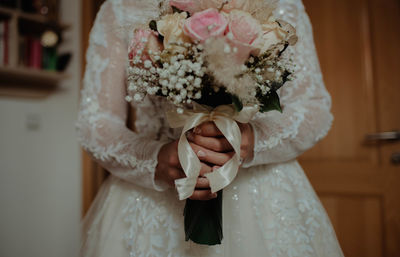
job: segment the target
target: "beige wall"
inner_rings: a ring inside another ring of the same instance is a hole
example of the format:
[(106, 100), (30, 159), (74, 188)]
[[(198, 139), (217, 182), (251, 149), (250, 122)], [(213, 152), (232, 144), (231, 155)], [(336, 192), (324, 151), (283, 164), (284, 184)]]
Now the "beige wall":
[[(74, 123), (77, 113), (78, 98), (80, 77), (80, 0), (62, 0), (62, 22), (73, 24), (72, 28), (64, 34), (65, 40), (62, 50), (72, 51), (74, 56), (68, 72), (71, 76), (60, 85), (60, 90), (49, 97), (41, 100), (11, 99), (0, 98), (0, 257), (19, 257), (23, 256), (38, 257), (71, 257), (78, 256), (79, 242), (79, 228), (81, 200), (81, 187), (80, 154), (74, 130)], [(29, 128), (27, 121), (31, 117), (34, 123), (38, 121), (38, 127)]]

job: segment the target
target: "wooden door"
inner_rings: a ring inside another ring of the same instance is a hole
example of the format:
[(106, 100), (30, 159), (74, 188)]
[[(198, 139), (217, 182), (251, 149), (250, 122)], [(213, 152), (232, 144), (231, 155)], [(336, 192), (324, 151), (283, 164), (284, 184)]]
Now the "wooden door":
[(391, 155), (396, 152), (400, 152), (400, 142), (373, 144), (366, 144), (365, 135), (372, 133), (400, 129), (400, 0), (304, 0), (304, 4), (313, 24), (315, 40), (327, 88), (332, 95), (335, 120), (331, 131), (327, 138), (301, 158), (301, 162), (310, 180), (320, 197), (331, 219), (346, 257), (400, 257), (400, 166), (391, 163)]
[[(84, 151), (82, 151), (82, 193), (83, 191), (82, 200), (82, 216), (84, 216), (90, 207), (93, 201), (96, 196), (98, 191), (107, 175), (106, 171), (99, 165), (90, 158), (88, 154)], [(89, 42), (89, 34), (92, 27), (97, 13), (101, 5), (105, 0), (83, 0), (82, 3), (82, 40), (81, 45), (83, 50), (82, 53), (82, 79), (84, 74), (86, 64), (86, 52)]]

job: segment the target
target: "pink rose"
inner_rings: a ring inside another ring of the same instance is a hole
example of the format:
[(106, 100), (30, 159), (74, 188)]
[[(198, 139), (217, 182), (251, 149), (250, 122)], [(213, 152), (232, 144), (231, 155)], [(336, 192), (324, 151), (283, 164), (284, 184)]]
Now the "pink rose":
[(243, 11), (237, 10), (233, 10), (229, 15), (229, 22), (228, 31), (232, 33), (234, 37), (234, 39), (244, 44), (251, 45), (260, 37), (262, 30), (261, 24), (248, 13)]
[(211, 37), (224, 36), (225, 32), (228, 25), (228, 21), (226, 17), (216, 9), (208, 9), (201, 12), (195, 13), (191, 18), (187, 19), (184, 25), (184, 30), (185, 34), (189, 36), (193, 41), (198, 41), (203, 42)]
[(236, 52), (237, 60), (241, 63), (245, 62), (249, 57), (251, 53), (258, 54), (259, 50), (258, 43), (260, 40), (262, 33), (262, 28), (259, 22), (255, 19), (248, 13), (243, 11), (237, 10), (232, 10), (229, 14), (228, 39), (232, 47), (236, 48), (238, 50)]
[[(135, 31), (134, 37), (129, 47), (129, 58), (131, 60), (131, 65), (133, 65), (133, 59), (136, 57), (140, 56), (140, 60), (143, 61), (150, 60), (154, 61), (153, 59), (154, 53), (163, 51), (163, 45), (158, 39), (158, 33), (154, 31), (150, 30), (139, 29)], [(141, 54), (138, 53), (141, 52)]]

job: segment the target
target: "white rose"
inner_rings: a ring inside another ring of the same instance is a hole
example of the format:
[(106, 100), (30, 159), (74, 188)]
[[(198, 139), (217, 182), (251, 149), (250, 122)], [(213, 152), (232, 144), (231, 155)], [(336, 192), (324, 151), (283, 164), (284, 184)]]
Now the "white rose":
[(183, 33), (183, 24), (187, 17), (187, 13), (183, 12), (181, 13), (177, 13), (171, 14), (164, 16), (161, 20), (157, 22), (157, 27), (158, 31), (164, 38), (164, 46), (167, 50), (167, 48), (171, 48), (174, 52), (179, 53), (185, 52), (186, 48), (176, 45), (176, 43), (189, 43), (191, 42), (190, 38)]
[(283, 41), (287, 39), (288, 34), (289, 33), (282, 28), (281, 28), (277, 22), (270, 22), (272, 23), (264, 24), (262, 25), (262, 29), (263, 31), (259, 47), (260, 47), (262, 53), (266, 52), (271, 46)]

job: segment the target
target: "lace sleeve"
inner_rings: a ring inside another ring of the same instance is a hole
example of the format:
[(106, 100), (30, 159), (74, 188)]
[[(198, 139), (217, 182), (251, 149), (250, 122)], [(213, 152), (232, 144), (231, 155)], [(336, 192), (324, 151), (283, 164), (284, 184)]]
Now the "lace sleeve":
[(126, 127), (126, 123), (128, 106), (125, 100), (126, 92), (125, 79), (128, 46), (118, 31), (121, 26), (116, 8), (123, 8), (112, 1), (106, 1), (99, 12), (91, 32), (89, 46), (87, 53), (87, 66), (84, 78), (84, 87), (81, 94), (81, 101), (77, 124), (78, 135), (81, 143), (85, 150), (89, 152), (94, 159), (115, 176), (132, 183), (160, 191), (165, 189), (165, 185), (157, 185), (154, 180), (155, 168), (157, 164), (157, 156), (160, 148), (165, 142), (156, 139), (161, 127), (161, 122), (152, 116), (156, 111), (148, 98), (140, 107), (140, 119), (148, 120), (147, 127), (139, 126), (137, 133), (132, 131)]
[(331, 99), (324, 85), (314, 44), (311, 25), (308, 17), (300, 0), (285, 0), (281, 2), (276, 14), (296, 27), (299, 41), (292, 50), (296, 66), (297, 67), (295, 80), (289, 83), (282, 88), (280, 94), (283, 107), (283, 114), (275, 111), (263, 114), (258, 114), (251, 123), (255, 134), (255, 140), (254, 155), (253, 159), (246, 162), (243, 166), (248, 167), (261, 164), (284, 162), (295, 158), (310, 148), (326, 135), (331, 126), (333, 118), (330, 112), (331, 103)]

